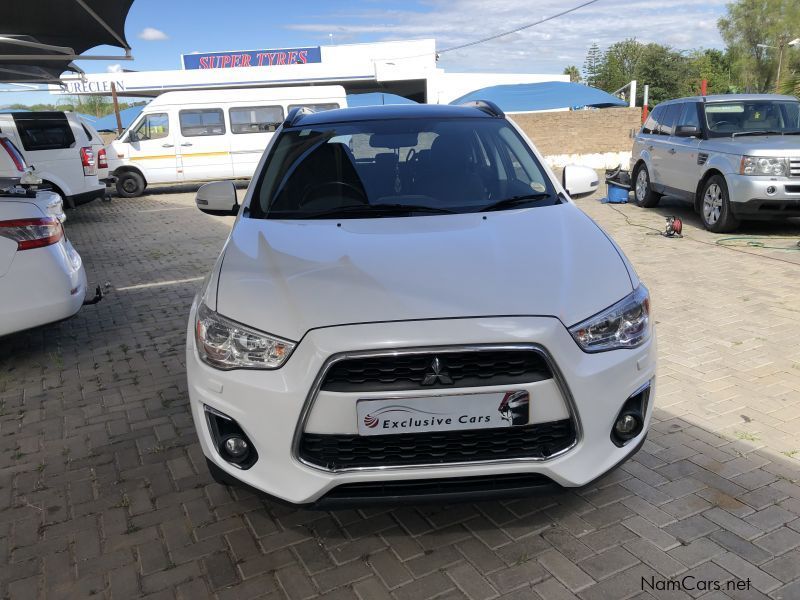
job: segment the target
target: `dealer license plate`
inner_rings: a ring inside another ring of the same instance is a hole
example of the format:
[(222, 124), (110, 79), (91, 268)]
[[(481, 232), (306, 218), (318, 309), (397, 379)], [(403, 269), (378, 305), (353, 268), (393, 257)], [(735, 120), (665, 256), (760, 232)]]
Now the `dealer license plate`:
[(364, 436), (496, 428), (523, 425), (529, 423), (529, 393), (523, 390), (516, 391), (434, 396), (413, 398), (363, 399), (357, 401), (357, 412), (358, 434)]

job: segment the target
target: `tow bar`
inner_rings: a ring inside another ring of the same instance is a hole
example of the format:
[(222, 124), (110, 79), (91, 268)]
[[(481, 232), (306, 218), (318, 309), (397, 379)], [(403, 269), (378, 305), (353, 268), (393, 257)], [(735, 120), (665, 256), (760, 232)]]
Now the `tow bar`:
[(99, 303), (104, 297), (100, 286), (98, 285), (96, 288), (94, 297), (88, 300), (84, 300), (83, 305), (93, 305)]

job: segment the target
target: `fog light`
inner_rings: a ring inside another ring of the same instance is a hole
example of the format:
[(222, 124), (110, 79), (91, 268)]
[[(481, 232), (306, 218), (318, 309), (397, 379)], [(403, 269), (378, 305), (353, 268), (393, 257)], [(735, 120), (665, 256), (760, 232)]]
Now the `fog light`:
[(229, 464), (239, 469), (245, 470), (250, 468), (258, 459), (258, 453), (255, 446), (238, 423), (231, 417), (205, 404), (204, 409), (210, 433), (218, 455)]
[(766, 193), (769, 195), (773, 195), (777, 192), (777, 188), (774, 186), (769, 186), (768, 188), (767, 186)]
[(631, 414), (624, 414), (615, 422), (615, 432), (620, 438), (627, 439), (635, 436), (637, 432), (641, 427), (641, 422), (637, 417)]
[(626, 400), (612, 424), (610, 432), (610, 437), (613, 444), (618, 447), (623, 447), (641, 434), (644, 429), (644, 424), (650, 398), (652, 384), (651, 380), (638, 389)]
[(249, 446), (246, 440), (240, 437), (234, 435), (226, 438), (223, 443), (224, 448), (226, 453), (230, 455), (234, 459), (241, 459), (245, 457), (249, 450)]

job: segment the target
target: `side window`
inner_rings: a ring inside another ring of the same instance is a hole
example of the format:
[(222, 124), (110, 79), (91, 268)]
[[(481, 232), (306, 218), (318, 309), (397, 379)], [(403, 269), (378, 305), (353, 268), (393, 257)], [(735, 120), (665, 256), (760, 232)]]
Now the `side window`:
[(284, 119), (283, 110), (282, 106), (257, 106), (253, 107), (238, 107), (229, 109), (229, 115), (231, 130), (232, 134), (240, 134), (270, 132), (274, 132)]
[(679, 126), (693, 126), (700, 129), (700, 122), (697, 103), (689, 102), (690, 103), (685, 103), (683, 112), (678, 123)]
[(663, 119), (658, 120), (660, 123), (659, 134), (670, 136), (674, 134), (675, 125), (683, 107), (683, 103), (675, 103), (667, 106), (666, 105)]
[(323, 103), (315, 104), (297, 104), (289, 105), (288, 110), (290, 111), (295, 108), (304, 107), (308, 108), (316, 112), (320, 112), (328, 110), (336, 109), (340, 108), (339, 104), (333, 103)]
[(226, 132), (223, 113), (222, 109), (193, 109), (179, 111), (179, 117), (181, 132), (184, 137), (194, 137), (222, 135)]
[(50, 116), (32, 118), (20, 118), (14, 117), (22, 146), (27, 151), (62, 149), (73, 147), (75, 138), (64, 113)]
[(151, 114), (147, 114), (138, 126), (133, 130), (140, 141), (151, 140), (166, 138), (169, 134), (169, 118), (167, 113), (155, 113)]
[(642, 128), (642, 133), (647, 134), (658, 134), (659, 118), (663, 116), (663, 112), (664, 106), (660, 105), (654, 108), (650, 113)]

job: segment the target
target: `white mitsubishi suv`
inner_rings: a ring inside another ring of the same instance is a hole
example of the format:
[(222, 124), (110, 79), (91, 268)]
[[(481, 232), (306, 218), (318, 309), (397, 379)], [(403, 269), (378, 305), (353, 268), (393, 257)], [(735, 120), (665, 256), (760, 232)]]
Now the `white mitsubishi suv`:
[(562, 188), (525, 135), (496, 106), (482, 102), (469, 106), (384, 106), (311, 113), (303, 109), (292, 111), (267, 148), (241, 205), (231, 182), (208, 183), (197, 194), (197, 206), (206, 213), (237, 215), (231, 234), (191, 308), (187, 343), (188, 384), (194, 421), (211, 473), (219, 483), (241, 483), (282, 501), (314, 508), (334, 508), (353, 504), (464, 500), (528, 494), (548, 485), (584, 486), (627, 459), (642, 445), (652, 411), (656, 349), (648, 292), (616, 244), (569, 199), (568, 192), (585, 192), (587, 171), (578, 167), (566, 172)]

